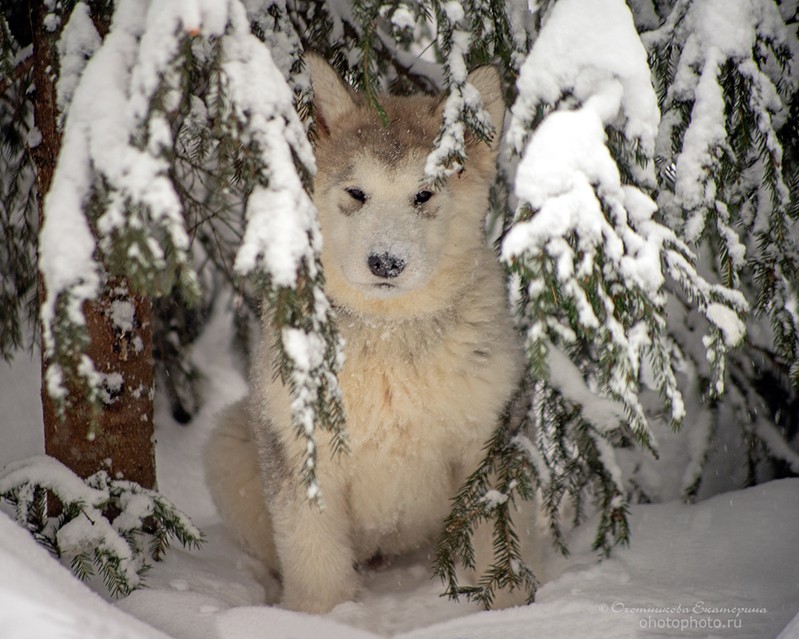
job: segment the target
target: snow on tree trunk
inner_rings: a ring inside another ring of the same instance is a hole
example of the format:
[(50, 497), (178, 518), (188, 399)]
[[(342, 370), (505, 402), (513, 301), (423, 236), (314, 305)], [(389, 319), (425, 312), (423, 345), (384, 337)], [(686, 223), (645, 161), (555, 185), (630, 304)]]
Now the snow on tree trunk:
[(133, 481), (146, 488), (152, 488), (156, 485), (153, 410), (154, 387), (153, 382), (151, 304), (147, 297), (131, 295), (123, 278), (110, 281), (98, 298), (84, 304), (88, 345), (85, 356), (91, 359), (97, 376), (96, 383), (100, 397), (100, 411), (94, 415), (92, 404), (80, 403), (70, 406), (60, 418), (48, 391), (42, 393), (45, 430), (45, 451), (85, 479), (99, 470), (106, 470), (112, 477)]

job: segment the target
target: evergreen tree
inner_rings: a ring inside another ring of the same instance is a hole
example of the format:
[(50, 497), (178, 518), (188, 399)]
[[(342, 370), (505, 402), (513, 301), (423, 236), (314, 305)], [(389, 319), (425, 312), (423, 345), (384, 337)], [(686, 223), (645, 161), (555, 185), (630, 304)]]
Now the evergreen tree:
[[(325, 491), (315, 480), (316, 428), (330, 428), (342, 450), (346, 445), (336, 379), (341, 353), (319, 259), (319, 231), (308, 191), (313, 170), (311, 89), (301, 56), (310, 49), (326, 57), (380, 114), (380, 91), (448, 93), (442, 129), (427, 165), (428, 176), (440, 184), (462, 167), (469, 135), (485, 140), (497, 135), (466, 77), (468, 68), (493, 62), (503, 71), (510, 110), (501, 165), (486, 229), (508, 269), (510, 297), (526, 344), (529, 365), (517, 399), (487, 447), (485, 460), (456, 497), (438, 546), (435, 566), (452, 596), (465, 595), (489, 605), (498, 587), (535, 588), (534, 566), (523, 566), (508, 515), (515, 500), (538, 498), (548, 515), (555, 544), (565, 551), (562, 516), (569, 511), (569, 526), (599, 512), (595, 546), (604, 553), (628, 539), (627, 505), (631, 499), (660, 499), (651, 477), (658, 452), (680, 428), (690, 459), (679, 469), (679, 491), (691, 499), (701, 493), (704, 467), (716, 442), (744, 441), (748, 482), (799, 470), (799, 458), (789, 442), (795, 437), (799, 378), (799, 254), (796, 243), (799, 190), (797, 19), (795, 4), (762, 0), (544, 0), (354, 1), (267, 0), (173, 3), (82, 1), (4, 3), (0, 27), (3, 228), (0, 321), (4, 356), (20, 346), (30, 318), (41, 316), (46, 391), (53, 415), (81, 411), (71, 423), (79, 438), (110, 432), (101, 416), (125, 404), (119, 393), (153, 386), (111, 367), (103, 353), (139, 353), (149, 362), (149, 337), (135, 332), (152, 324), (156, 365), (180, 421), (189, 421), (199, 396), (188, 350), (222, 289), (236, 291), (244, 337), (249, 316), (268, 312), (281, 351), (278, 372), (293, 388), (296, 432), (308, 441), (302, 476), (311, 499)], [(496, 563), (476, 588), (464, 588), (455, 577), (456, 563), (471, 564), (471, 531), (486, 518), (494, 521)], [(311, 371), (290, 347), (298, 331), (313, 336), (325, 355)], [(37, 298), (34, 271), (37, 237), (43, 288)]]
[[(512, 154), (509, 189), (519, 198), (502, 243), (502, 257), (510, 267), (520, 329), (526, 334), (532, 402), (522, 426), (491, 442), (485, 463), (457, 499), (437, 556), (437, 569), (450, 583), (449, 592), (489, 601), (500, 579), (485, 580), (477, 590), (455, 585), (453, 555), (469, 563), (468, 532), (478, 518), (497, 517), (497, 546), (501, 546), (501, 511), (487, 512), (482, 503), (494, 471), (503, 501), (538, 490), (556, 543), (565, 550), (559, 516), (570, 510), (574, 522), (583, 521), (590, 498), (600, 514), (594, 546), (603, 552), (628, 539), (627, 501), (658, 498), (641, 468), (648, 460), (628, 450), (636, 444), (658, 455), (657, 430), (679, 429), (693, 408), (709, 413), (687, 427), (689, 462), (680, 471), (682, 493), (691, 499), (700, 490), (703, 466), (717, 442), (743, 438), (749, 447), (749, 480), (770, 476), (762, 461), (776, 463), (777, 472), (799, 472), (799, 458), (786, 442), (796, 435), (796, 424), (779, 416), (795, 414), (797, 344), (796, 167), (782, 156), (796, 144), (795, 132), (786, 123), (797, 94), (797, 68), (789, 52), (797, 50), (796, 15), (770, 1), (736, 2), (734, 8), (707, 0), (649, 3), (581, 2), (562, 0), (541, 5), (540, 29), (532, 34), (533, 47), (520, 72), (507, 140)], [(724, 367), (733, 347), (740, 347), (732, 371)], [(762, 316), (771, 323), (771, 340)]]

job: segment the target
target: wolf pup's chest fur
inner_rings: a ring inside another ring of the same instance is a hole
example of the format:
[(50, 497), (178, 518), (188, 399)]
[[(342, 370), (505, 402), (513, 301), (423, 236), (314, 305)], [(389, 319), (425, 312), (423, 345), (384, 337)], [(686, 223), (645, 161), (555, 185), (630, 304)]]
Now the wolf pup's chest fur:
[[(337, 459), (342, 474), (347, 476), (354, 537), (358, 539), (356, 558), (361, 561), (378, 552), (386, 554), (407, 550), (429, 540), (431, 532), (439, 529), (449, 507), (449, 503), (468, 473), (475, 469), (507, 397), (496, 392), (497, 387), (512, 388), (518, 373), (515, 342), (506, 340), (502, 329), (514, 333), (506, 321), (490, 326), (481, 303), (466, 292), (461, 306), (440, 314), (432, 321), (402, 321), (370, 325), (343, 317), (340, 326), (347, 345), (347, 358), (340, 377), (346, 414), (351, 454)], [(489, 296), (495, 304), (503, 305), (501, 296)]]
[[(444, 103), (441, 98), (382, 96), (381, 103), (390, 120), (388, 126), (318, 58), (309, 57), (317, 122), (315, 200), (322, 228), (326, 290), (336, 307), (347, 358), (340, 376), (350, 454), (335, 456), (319, 454), (317, 472), (327, 503), (321, 514), (307, 504), (298, 482), (302, 446), (293, 433), (288, 389), (272, 376), (271, 345), (266, 341), (255, 354), (250, 397), (226, 412), (209, 446), (207, 460), (209, 484), (221, 514), (242, 543), (282, 577), (283, 605), (299, 610), (323, 611), (357, 595), (359, 579), (356, 565), (377, 553), (391, 556), (436, 538), (456, 489), (477, 466), (485, 444), (516, 385), (522, 366), (521, 348), (506, 307), (502, 272), (484, 238), (483, 223), (495, 170), (495, 147), (468, 139), (466, 170), (437, 187), (425, 182), (425, 162), (440, 127)], [(469, 76), (499, 130), (504, 110), (498, 75), (492, 68), (481, 68)]]

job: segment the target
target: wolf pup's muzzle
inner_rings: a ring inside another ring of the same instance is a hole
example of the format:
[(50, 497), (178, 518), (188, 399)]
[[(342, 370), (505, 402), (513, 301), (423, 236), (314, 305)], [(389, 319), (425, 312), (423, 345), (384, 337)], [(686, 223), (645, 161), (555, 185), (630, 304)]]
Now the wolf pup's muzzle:
[(385, 252), (380, 254), (371, 254), (368, 256), (367, 263), (370, 270), (375, 276), (386, 279), (390, 279), (399, 276), (406, 266), (405, 260), (397, 256)]

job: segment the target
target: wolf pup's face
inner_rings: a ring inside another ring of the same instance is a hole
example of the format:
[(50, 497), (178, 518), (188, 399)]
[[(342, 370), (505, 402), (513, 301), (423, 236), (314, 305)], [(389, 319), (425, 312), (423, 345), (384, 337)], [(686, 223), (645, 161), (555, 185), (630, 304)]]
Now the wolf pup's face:
[[(320, 215), (323, 234), (323, 262), (328, 282), (327, 291), (337, 304), (367, 315), (409, 316), (434, 311), (463, 285), (461, 281), (470, 270), (463, 262), (483, 239), (482, 222), (486, 209), (487, 192), (494, 175), (495, 147), (467, 139), (468, 161), (463, 175), (451, 177), (443, 187), (436, 188), (425, 180), (425, 164), (441, 126), (445, 99), (422, 96), (403, 97), (381, 96), (380, 102), (388, 117), (388, 126), (384, 126), (375, 110), (341, 81), (335, 71), (322, 59), (309, 54), (306, 59), (311, 73), (318, 138), (316, 142), (317, 172), (314, 185), (314, 199)], [(504, 108), (498, 74), (492, 67), (483, 67), (469, 75), (469, 81), (478, 89), (500, 135)]]

